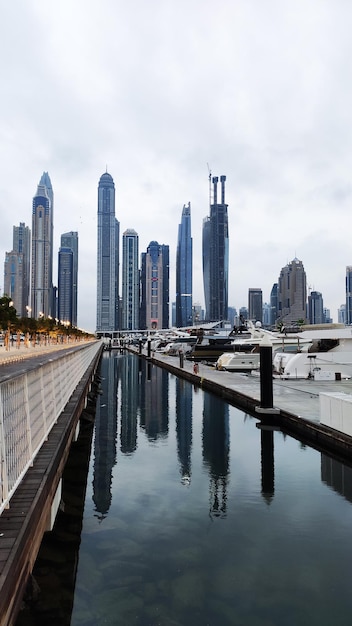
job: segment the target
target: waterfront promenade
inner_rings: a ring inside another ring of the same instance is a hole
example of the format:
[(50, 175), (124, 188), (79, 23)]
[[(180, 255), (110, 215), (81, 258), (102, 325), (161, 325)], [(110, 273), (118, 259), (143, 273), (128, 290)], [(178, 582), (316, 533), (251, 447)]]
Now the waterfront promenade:
[[(31, 439), (33, 448), (32, 460), (23, 462), (25, 468), (15, 482), (15, 489), (11, 494), (8, 508), (4, 508), (0, 516), (0, 626), (11, 626), (14, 622), (45, 531), (51, 528), (61, 496), (61, 479), (71, 445), (77, 434), (77, 428), (99, 363), (102, 346), (98, 341), (62, 343), (63, 344), (11, 347), (9, 351), (0, 348), (0, 385), (11, 389), (11, 395), (1, 396), (2, 431), (2, 456), (8, 469), (8, 476), (2, 468), (0, 485), (3, 501), (6, 502), (5, 484), (14, 482), (12, 477), (15, 460), (14, 454), (18, 440), (22, 447), (22, 458), (27, 454), (27, 439)], [(43, 443), (37, 443), (39, 430), (43, 428), (39, 421), (45, 422)], [(14, 412), (13, 428), (5, 413), (8, 407)], [(22, 396), (25, 400), (26, 410), (21, 406)], [(30, 437), (28, 420), (33, 431)]]

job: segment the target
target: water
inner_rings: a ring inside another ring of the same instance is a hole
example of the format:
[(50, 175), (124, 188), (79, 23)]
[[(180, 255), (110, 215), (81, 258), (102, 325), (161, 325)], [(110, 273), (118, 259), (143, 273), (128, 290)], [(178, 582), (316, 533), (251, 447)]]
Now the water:
[[(351, 623), (352, 523), (352, 475), (350, 469), (281, 433), (260, 430), (254, 418), (133, 355), (104, 354), (101, 367), (102, 393), (98, 400), (79, 551), (73, 567), (72, 581), (58, 582), (53, 594), (62, 607), (71, 584), (73, 596), (69, 610), (56, 623), (74, 626), (112, 625), (125, 626), (343, 626)], [(39, 606), (40, 610), (32, 624), (55, 623), (48, 615), (49, 607)]]

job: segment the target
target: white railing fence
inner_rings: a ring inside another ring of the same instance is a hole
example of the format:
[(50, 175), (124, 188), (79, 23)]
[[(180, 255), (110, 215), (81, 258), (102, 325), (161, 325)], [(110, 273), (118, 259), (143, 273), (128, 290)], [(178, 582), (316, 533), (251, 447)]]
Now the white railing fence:
[(67, 353), (36, 368), (6, 381), (0, 383), (0, 513), (8, 507), (12, 496), (27, 470), (31, 466), (38, 451), (48, 436), (51, 429), (57, 421), (69, 399), (100, 349), (100, 342), (91, 342), (79, 350)]

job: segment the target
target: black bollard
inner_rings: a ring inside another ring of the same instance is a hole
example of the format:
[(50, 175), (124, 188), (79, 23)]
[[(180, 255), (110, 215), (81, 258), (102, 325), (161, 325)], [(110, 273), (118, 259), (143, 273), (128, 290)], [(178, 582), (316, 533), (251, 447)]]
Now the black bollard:
[(264, 337), (260, 345), (260, 407), (266, 409), (271, 409), (273, 406), (273, 385), (272, 352), (272, 345), (269, 339), (267, 341)]
[(182, 350), (180, 350), (179, 353), (179, 364), (180, 368), (183, 368), (184, 364), (184, 354)]
[(150, 359), (151, 355), (151, 340), (152, 339), (148, 338), (147, 343), (147, 358)]

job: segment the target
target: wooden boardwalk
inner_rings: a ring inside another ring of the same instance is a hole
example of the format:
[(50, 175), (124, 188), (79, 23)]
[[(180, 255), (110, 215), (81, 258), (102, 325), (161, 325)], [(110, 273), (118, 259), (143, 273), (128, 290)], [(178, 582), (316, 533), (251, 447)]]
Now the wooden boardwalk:
[[(27, 582), (32, 570), (45, 532), (48, 527), (51, 513), (51, 506), (61, 478), (75, 434), (78, 421), (85, 405), (86, 399), (100, 359), (100, 351), (73, 394), (57, 422), (51, 431), (48, 438), (36, 456), (33, 466), (29, 469), (10, 502), (10, 508), (4, 511), (0, 517), (0, 626), (11, 626), (15, 623)], [(2, 365), (2, 374), (8, 373), (7, 366)], [(42, 355), (41, 360), (51, 357)], [(35, 365), (32, 358), (31, 366)], [(26, 366), (21, 362), (21, 368)]]

